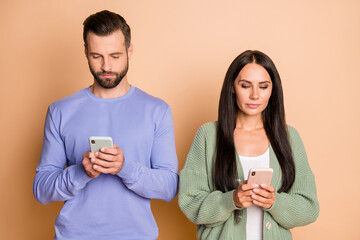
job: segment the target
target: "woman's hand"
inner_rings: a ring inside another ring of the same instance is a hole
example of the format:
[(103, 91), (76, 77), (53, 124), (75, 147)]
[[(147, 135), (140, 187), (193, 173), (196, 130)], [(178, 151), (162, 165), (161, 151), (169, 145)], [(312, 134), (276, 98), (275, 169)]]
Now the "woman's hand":
[(254, 194), (253, 190), (259, 188), (259, 185), (255, 184), (247, 184), (247, 181), (244, 181), (238, 186), (236, 190), (233, 194), (233, 199), (234, 203), (237, 207), (246, 208), (252, 205), (253, 205), (253, 200), (252, 195), (254, 195)]
[(253, 193), (251, 194), (252, 202), (255, 205), (265, 208), (270, 208), (273, 204), (275, 200), (276, 196), (275, 192), (275, 188), (273, 186), (265, 184), (261, 184), (258, 188), (254, 188), (252, 191)]

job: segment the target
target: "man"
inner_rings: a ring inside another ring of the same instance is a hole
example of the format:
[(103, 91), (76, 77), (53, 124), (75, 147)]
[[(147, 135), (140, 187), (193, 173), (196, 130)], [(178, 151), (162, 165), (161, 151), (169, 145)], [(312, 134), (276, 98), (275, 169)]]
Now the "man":
[[(130, 40), (130, 29), (126, 22), (120, 15), (107, 11), (102, 11), (88, 17), (84, 23), (84, 33), (85, 53), (94, 82), (91, 86), (50, 105), (46, 117), (42, 151), (33, 185), (34, 197), (43, 204), (55, 201), (64, 201), (65, 203), (55, 222), (55, 239), (157, 239), (158, 230), (150, 208), (150, 199), (153, 198), (171, 201), (177, 193), (178, 179), (178, 165), (175, 147), (172, 114), (170, 108), (164, 101), (151, 96), (129, 84), (127, 78), (128, 62), (134, 50)], [(114, 148), (103, 148), (98, 152), (89, 152), (89, 136), (110, 136), (114, 142)]]

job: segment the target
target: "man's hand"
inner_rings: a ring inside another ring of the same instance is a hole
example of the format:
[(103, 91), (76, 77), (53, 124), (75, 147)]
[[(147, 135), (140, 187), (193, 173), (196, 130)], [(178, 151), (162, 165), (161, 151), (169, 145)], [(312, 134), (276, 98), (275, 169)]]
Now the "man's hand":
[(88, 151), (83, 154), (83, 159), (82, 164), (86, 173), (89, 177), (94, 178), (98, 177), (100, 174), (101, 173), (97, 171), (93, 168), (93, 164), (91, 163), (91, 159), (95, 157), (94, 153)]
[(114, 175), (120, 172), (124, 164), (124, 158), (123, 151), (115, 144), (114, 143), (114, 148), (105, 148), (105, 147), (100, 149), (100, 152), (95, 152), (93, 158), (92, 156), (90, 160), (94, 171), (101, 173), (108, 174), (112, 174)]

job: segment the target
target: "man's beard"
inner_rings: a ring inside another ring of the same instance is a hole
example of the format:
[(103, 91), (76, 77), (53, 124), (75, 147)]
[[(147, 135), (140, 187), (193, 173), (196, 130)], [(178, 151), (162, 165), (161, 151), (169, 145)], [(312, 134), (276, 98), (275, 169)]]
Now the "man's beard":
[[(89, 65), (90, 71), (94, 77), (94, 78), (98, 84), (102, 87), (106, 89), (109, 89), (114, 88), (119, 85), (119, 84), (126, 75), (128, 71), (128, 60), (127, 63), (124, 69), (120, 72), (112, 72), (108, 71), (96, 72), (91, 68), (90, 63)], [(111, 74), (115, 75), (115, 79), (110, 78), (108, 79), (101, 78), (101, 74), (102, 76), (104, 74)]]

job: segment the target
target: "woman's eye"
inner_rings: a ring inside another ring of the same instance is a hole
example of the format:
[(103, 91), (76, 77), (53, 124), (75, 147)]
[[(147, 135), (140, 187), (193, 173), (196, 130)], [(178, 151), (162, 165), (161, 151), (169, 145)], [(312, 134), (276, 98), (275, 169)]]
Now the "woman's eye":
[(260, 89), (267, 89), (269, 87), (267, 86), (260, 86)]
[(250, 88), (250, 85), (241, 85), (242, 88)]

